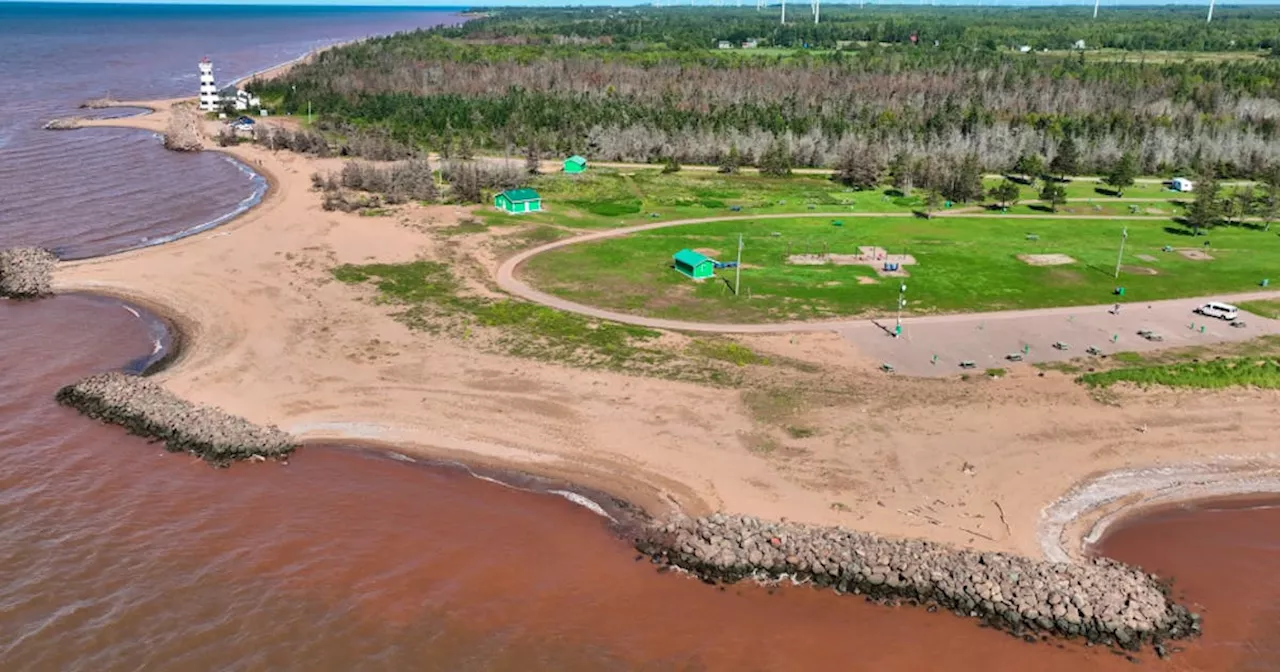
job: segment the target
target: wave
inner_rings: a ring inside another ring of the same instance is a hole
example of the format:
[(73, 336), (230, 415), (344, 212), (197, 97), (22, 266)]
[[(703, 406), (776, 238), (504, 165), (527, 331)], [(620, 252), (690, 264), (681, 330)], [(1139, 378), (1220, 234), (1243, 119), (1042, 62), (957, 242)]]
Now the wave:
[(224, 159), (236, 167), (242, 174), (247, 175), (254, 186), (251, 194), (240, 201), (234, 209), (213, 219), (174, 233), (153, 238), (143, 237), (142, 243), (116, 251), (116, 253), (156, 246), (175, 241), (210, 230), (237, 217), (260, 203), (264, 197), (268, 188), (268, 182), (264, 177), (245, 164), (229, 156), (224, 155)]

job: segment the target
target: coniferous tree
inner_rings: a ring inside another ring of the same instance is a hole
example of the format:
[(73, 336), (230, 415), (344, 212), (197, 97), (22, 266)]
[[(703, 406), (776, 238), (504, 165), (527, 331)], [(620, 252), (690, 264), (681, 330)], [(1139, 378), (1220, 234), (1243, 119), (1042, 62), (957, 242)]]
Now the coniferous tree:
[(1064, 179), (1079, 172), (1079, 151), (1071, 135), (1066, 135), (1058, 145), (1057, 152), (1050, 164), (1050, 170)]
[(905, 196), (909, 196), (914, 185), (913, 180), (913, 171), (910, 156), (905, 152), (899, 152), (893, 158), (889, 166), (889, 170), (892, 186)]
[(791, 151), (783, 140), (774, 139), (761, 158), (759, 169), (762, 175), (777, 177), (790, 176), (792, 169)]
[(723, 174), (738, 174), (742, 162), (742, 158), (736, 143), (733, 143), (719, 166), (718, 171)]
[(878, 159), (861, 147), (848, 146), (844, 151), (832, 176), (833, 180), (856, 190), (866, 190), (873, 189), (879, 184), (883, 169)]
[(1271, 224), (1280, 213), (1280, 163), (1269, 165), (1263, 172), (1262, 177), (1263, 192), (1258, 204), (1258, 215), (1263, 219), (1264, 230), (1269, 231)]
[(527, 173), (531, 175), (535, 175), (539, 174), (541, 165), (541, 152), (537, 142), (533, 141), (527, 146), (526, 153), (526, 159), (525, 164)]
[(1113, 165), (1104, 180), (1107, 185), (1113, 187), (1117, 197), (1123, 196), (1124, 190), (1134, 184), (1138, 169), (1136, 156), (1131, 152), (1125, 152)]
[(1021, 174), (1025, 179), (1029, 183), (1041, 177), (1044, 173), (1045, 168), (1043, 157), (1036, 153), (1025, 153), (1020, 155), (1012, 168), (1012, 172), (1016, 174)]
[(1062, 185), (1051, 179), (1045, 180), (1044, 185), (1039, 194), (1041, 200), (1049, 204), (1051, 210), (1056, 212), (1058, 207), (1066, 203), (1066, 194), (1065, 189)]
[(1186, 220), (1197, 236), (1203, 230), (1211, 228), (1219, 223), (1223, 213), (1223, 209), (1219, 194), (1220, 186), (1215, 174), (1210, 170), (1206, 170), (1198, 179), (1195, 185), (1196, 197), (1186, 211)]
[(1016, 204), (1020, 196), (1020, 186), (1008, 178), (997, 185), (991, 188), (989, 194), (991, 198), (999, 203), (1002, 208), (1006, 208)]

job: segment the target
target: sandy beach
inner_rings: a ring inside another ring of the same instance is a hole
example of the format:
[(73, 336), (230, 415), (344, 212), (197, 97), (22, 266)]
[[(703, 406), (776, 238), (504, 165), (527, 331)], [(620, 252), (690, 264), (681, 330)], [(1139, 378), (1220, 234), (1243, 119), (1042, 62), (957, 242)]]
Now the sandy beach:
[[(165, 245), (61, 265), (54, 281), (59, 292), (85, 291), (121, 297), (164, 315), (183, 333), (183, 351), (156, 379), (177, 395), (283, 428), (306, 441), (375, 444), (405, 453), (523, 471), (576, 482), (635, 503), (654, 515), (724, 511), (823, 524), (1038, 556), (1074, 557), (1095, 523), (1145, 502), (1237, 491), (1280, 490), (1280, 457), (1274, 437), (1280, 428), (1275, 392), (1239, 389), (1218, 392), (1122, 391), (1117, 404), (1102, 404), (1067, 376), (1018, 366), (1002, 379), (922, 379), (884, 376), (874, 369), (876, 359), (836, 332), (737, 336), (752, 348), (823, 366), (816, 392), (788, 417), (813, 433), (795, 439), (765, 421), (744, 402), (744, 392), (519, 359), (487, 353), (462, 340), (411, 331), (392, 317), (393, 307), (376, 304), (371, 288), (337, 283), (330, 272), (338, 264), (457, 258), (459, 245), (432, 232), (467, 217), (465, 207), (413, 207), (390, 218), (323, 211), (309, 176), (340, 167), (340, 159), (316, 159), (244, 145), (224, 150), (268, 178), (271, 186), (260, 206), (213, 230)], [(84, 123), (162, 131), (174, 101), (149, 101), (149, 115)], [(504, 256), (479, 243), (460, 252), (493, 279)], [(1112, 471), (1169, 468), (1162, 478), (1133, 478), (1090, 490), (1089, 483)], [(780, 443), (775, 451), (752, 450), (766, 433)]]

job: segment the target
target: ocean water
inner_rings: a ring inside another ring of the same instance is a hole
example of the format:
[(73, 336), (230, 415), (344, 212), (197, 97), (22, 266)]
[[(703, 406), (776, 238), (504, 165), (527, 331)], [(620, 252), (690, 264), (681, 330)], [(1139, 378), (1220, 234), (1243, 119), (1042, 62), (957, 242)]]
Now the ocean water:
[[(600, 515), (563, 497), (476, 479), (464, 471), (338, 446), (304, 448), (287, 464), (238, 465), (221, 471), (60, 407), (51, 400), (58, 387), (95, 371), (143, 367), (168, 345), (162, 323), (145, 312), (111, 299), (72, 295), (34, 302), (0, 302), (0, 670), (513, 670), (1039, 670), (1132, 670), (1133, 663), (1108, 651), (1069, 644), (1029, 644), (941, 612), (885, 607), (804, 587), (711, 587), (642, 562)], [(255, 188), (239, 168), (213, 155), (170, 155), (145, 133), (88, 130), (53, 135), (37, 130), (44, 117), (66, 113), (83, 99), (108, 94), (121, 98), (177, 96), (195, 81), (189, 65), (207, 52), (230, 77), (291, 58), (321, 43), (453, 17), (432, 13), (198, 9), (74, 10), (0, 5), (0, 175), (0, 246), (33, 241), (76, 255), (103, 254), (196, 227), (234, 210)], [(1163, 670), (1279, 670), (1280, 507), (1238, 502), (1183, 507), (1127, 522), (1101, 543), (1100, 551), (1175, 576), (1178, 594), (1207, 613), (1206, 635), (1163, 664), (1144, 652), (1145, 665)]]
[(194, 94), (198, 88), (197, 62), (206, 55), (213, 60), (219, 86), (335, 42), (460, 21), (455, 11), (310, 8), (37, 4), (0, 2), (0, 245), (42, 245), (66, 257), (92, 256), (162, 241), (200, 228), (254, 202), (266, 184), (227, 158), (212, 153), (188, 155), (163, 151), (154, 134), (132, 130), (96, 129), (57, 132), (41, 130), (47, 120), (66, 116), (128, 113), (77, 109), (85, 101), (108, 96), (117, 100), (159, 99)]

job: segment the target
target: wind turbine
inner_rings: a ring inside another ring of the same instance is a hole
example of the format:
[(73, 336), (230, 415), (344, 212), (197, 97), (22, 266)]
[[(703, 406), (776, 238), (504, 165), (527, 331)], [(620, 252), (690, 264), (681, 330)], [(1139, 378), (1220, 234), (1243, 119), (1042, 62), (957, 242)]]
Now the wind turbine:
[(1100, 0), (1095, 0), (1095, 5), (1093, 13), (1093, 18), (1096, 19), (1098, 15)]
[(820, 20), (820, 0), (812, 0), (811, 5), (812, 12), (814, 17), (814, 23), (818, 24)]
[(1206, 23), (1211, 22), (1213, 14), (1214, 6), (1214, 0), (1210, 0), (1210, 2), (1207, 19), (1206, 18)]
[(786, 0), (782, 0), (781, 5), (781, 24), (785, 26), (786, 14)]

